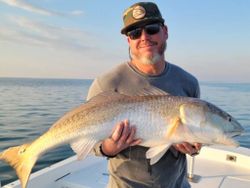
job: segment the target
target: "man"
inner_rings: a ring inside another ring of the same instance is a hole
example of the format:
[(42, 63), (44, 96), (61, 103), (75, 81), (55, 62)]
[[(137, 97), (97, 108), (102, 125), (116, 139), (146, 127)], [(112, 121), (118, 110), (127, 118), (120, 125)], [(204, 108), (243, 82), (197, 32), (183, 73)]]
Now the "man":
[[(151, 2), (141, 2), (133, 5), (126, 10), (123, 15), (124, 27), (120, 32), (126, 35), (130, 51), (130, 61), (122, 64), (116, 67), (107, 73), (95, 79), (90, 88), (87, 99), (88, 99), (104, 91), (110, 91), (110, 90), (129, 95), (135, 95), (142, 89), (149, 86), (153, 86), (165, 91), (170, 94), (175, 95), (194, 97), (199, 97), (199, 86), (198, 82), (193, 76), (177, 66), (170, 63), (165, 60), (164, 52), (166, 48), (166, 41), (168, 38), (168, 31), (157, 5)], [(169, 188), (183, 188), (190, 187), (186, 177), (186, 158), (185, 154), (193, 154), (198, 152), (201, 146), (197, 143), (193, 144), (183, 143), (177, 144), (172, 147), (165, 154), (157, 163), (151, 166), (145, 156), (145, 154), (148, 148), (137, 145), (142, 141), (135, 137), (136, 131), (132, 125), (129, 125), (129, 120), (124, 120), (116, 125), (110, 137), (104, 140), (93, 149), (96, 155), (109, 157), (109, 171), (110, 175), (108, 187), (117, 188), (126, 188), (130, 187), (141, 188), (156, 188), (160, 187)]]

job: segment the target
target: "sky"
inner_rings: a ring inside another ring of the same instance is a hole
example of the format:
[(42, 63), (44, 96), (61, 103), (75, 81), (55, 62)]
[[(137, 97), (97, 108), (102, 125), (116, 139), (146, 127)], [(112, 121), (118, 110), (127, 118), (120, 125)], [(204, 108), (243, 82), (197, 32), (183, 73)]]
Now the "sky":
[[(93, 78), (108, 71), (113, 67), (129, 60), (127, 38), (119, 32), (123, 26), (122, 15), (123, 11), (131, 5), (137, 2), (133, 0), (107, 0), (103, 1), (77, 0), (0, 0), (0, 77), (21, 77), (44, 78)], [(232, 82), (250, 82), (250, 1), (246, 0), (176, 0), (156, 0), (157, 4), (168, 27), (169, 35), (165, 56), (167, 61), (180, 66), (194, 75), (201, 81)]]

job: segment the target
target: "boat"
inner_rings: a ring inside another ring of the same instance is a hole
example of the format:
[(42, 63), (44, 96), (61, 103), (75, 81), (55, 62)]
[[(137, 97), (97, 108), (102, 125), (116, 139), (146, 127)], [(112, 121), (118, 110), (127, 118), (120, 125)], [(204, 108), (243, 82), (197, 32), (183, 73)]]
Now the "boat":
[[(207, 146), (203, 146), (199, 154), (194, 157), (187, 155), (188, 167), (188, 179), (192, 188), (250, 188), (250, 148), (241, 147), (233, 148), (229, 147)], [(109, 176), (107, 169), (107, 159), (103, 157), (97, 157), (93, 155), (89, 155), (83, 160), (77, 160), (77, 156), (73, 156), (36, 172), (32, 173), (28, 184), (27, 188), (98, 188), (105, 187), (107, 184)], [(4, 188), (21, 188), (19, 180), (18, 180), (1, 187)]]

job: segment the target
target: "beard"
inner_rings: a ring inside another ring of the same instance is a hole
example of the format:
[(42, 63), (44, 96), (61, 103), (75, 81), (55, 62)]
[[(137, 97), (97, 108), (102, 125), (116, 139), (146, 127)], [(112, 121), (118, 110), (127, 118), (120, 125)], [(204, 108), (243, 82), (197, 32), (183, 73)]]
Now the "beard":
[(133, 53), (129, 48), (130, 57), (131, 59), (135, 59), (139, 61), (143, 64), (148, 65), (153, 65), (160, 61), (164, 55), (165, 49), (166, 51), (166, 45), (167, 47), (166, 40), (162, 45), (158, 51), (159, 52), (156, 52), (149, 56), (137, 55), (133, 54)]
[(160, 62), (161, 56), (159, 53), (156, 53), (151, 56), (141, 56), (137, 59), (143, 64), (148, 65), (153, 65), (157, 63), (159, 60)]

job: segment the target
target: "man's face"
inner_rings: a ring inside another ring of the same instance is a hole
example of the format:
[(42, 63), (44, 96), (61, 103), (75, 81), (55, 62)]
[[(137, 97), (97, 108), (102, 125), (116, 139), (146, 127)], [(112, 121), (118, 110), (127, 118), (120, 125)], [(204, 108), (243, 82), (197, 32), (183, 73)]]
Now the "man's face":
[(129, 32), (128, 33), (128, 42), (130, 47), (131, 53), (131, 58), (135, 60), (145, 64), (153, 64), (157, 62), (162, 56), (165, 50), (166, 46), (166, 41), (168, 37), (168, 33), (167, 28), (166, 26), (163, 26), (157, 23), (153, 24), (150, 24), (145, 26), (141, 28), (136, 28), (136, 29)]

